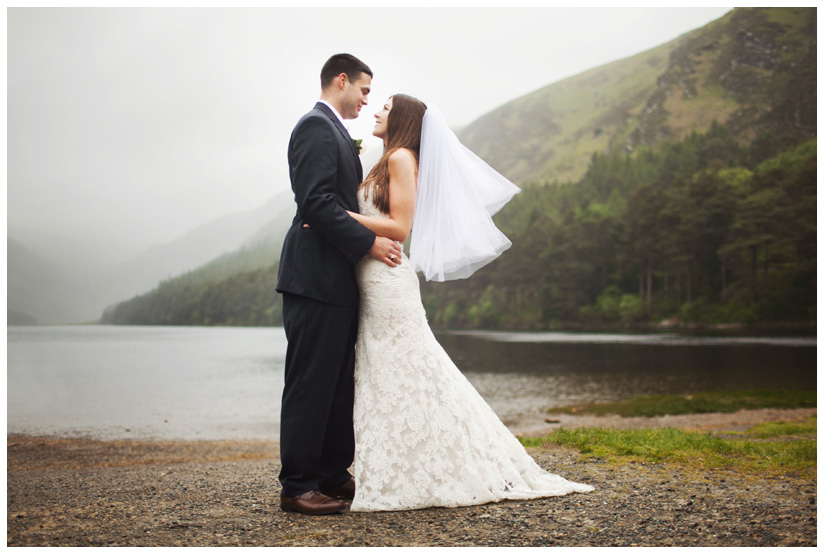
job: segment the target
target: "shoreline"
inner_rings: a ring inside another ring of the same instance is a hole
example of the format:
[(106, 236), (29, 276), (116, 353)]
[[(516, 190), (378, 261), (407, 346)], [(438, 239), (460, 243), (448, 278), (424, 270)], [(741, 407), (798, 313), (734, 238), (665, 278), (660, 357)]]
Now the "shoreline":
[(178, 440), (128, 439), (115, 440), (86, 437), (68, 437), (7, 434), (7, 475), (27, 471), (45, 471), (55, 469), (83, 469), (116, 468), (196, 463), (200, 464), (233, 461), (243, 461), (278, 460), (278, 443), (274, 441), (254, 440)]
[[(560, 326), (538, 327), (487, 328), (464, 328), (436, 327), (432, 328), (434, 333), (459, 331), (482, 332), (489, 331), (512, 332), (533, 332), (542, 333), (547, 332), (626, 333), (660, 333), (664, 331), (677, 332), (681, 331), (692, 332), (700, 331), (719, 332), (762, 332), (765, 337), (783, 336), (791, 332), (799, 332), (806, 336), (817, 337), (817, 323), (793, 322), (772, 322), (756, 323), (734, 322), (710, 324), (704, 323), (678, 322), (670, 318), (656, 323), (629, 325), (589, 325), (570, 323)], [(155, 327), (196, 328), (263, 328), (282, 329), (283, 325), (204, 325), (200, 324), (178, 325), (144, 324), (116, 324), (97, 322), (80, 322), (76, 323), (53, 323), (9, 324), (7, 328), (68, 327), (88, 326), (111, 327)]]
[[(571, 480), (594, 485), (594, 492), (526, 501), (506, 501), (478, 506), (381, 513), (353, 513), (316, 517), (281, 512), (277, 442), (254, 440), (123, 440), (7, 435), (7, 546), (581, 546), (816, 546), (816, 480), (790, 474), (774, 478), (725, 470), (690, 470), (676, 465), (634, 463), (616, 466), (594, 458), (584, 459), (573, 449), (555, 446), (526, 449), (542, 468)], [(692, 416), (693, 428), (719, 431), (780, 414), (804, 419), (803, 409), (771, 410)], [(667, 424), (667, 417), (620, 419), (625, 427), (648, 427)], [(581, 425), (593, 425), (595, 417), (572, 416)]]
[[(235, 461), (279, 460), (277, 439), (248, 439), (244, 438), (202, 439), (125, 438), (109, 439), (86, 435), (7, 433), (7, 473), (29, 470), (96, 468)], [(615, 415), (578, 415), (551, 413), (503, 421), (516, 437), (543, 437), (562, 427), (569, 428), (585, 427), (626, 429), (659, 428), (667, 427), (706, 432), (742, 432), (759, 423), (776, 421), (803, 422), (809, 417), (817, 414), (817, 408), (798, 408), (794, 409), (754, 409), (725, 413), (706, 413), (677, 415), (626, 417)]]
[(533, 437), (546, 435), (561, 427), (571, 428), (582, 427), (627, 429), (656, 428), (679, 428), (692, 431), (711, 432), (742, 432), (760, 423), (777, 421), (796, 422), (803, 422), (810, 416), (817, 415), (817, 408), (805, 408), (785, 409), (766, 408), (762, 409), (745, 409), (733, 412), (702, 413), (655, 416), (638, 416), (630, 417), (614, 415), (599, 415), (554, 413), (549, 412), (541, 418), (527, 418), (510, 422), (505, 422), (515, 435)]
[[(599, 415), (556, 413), (551, 412), (501, 418), (503, 422), (516, 437), (538, 437), (546, 435), (559, 428), (592, 427), (626, 429), (675, 427), (696, 431), (743, 431), (756, 424), (768, 421), (804, 422), (809, 416), (816, 414), (817, 408), (767, 409), (745, 409), (734, 412), (702, 413), (674, 415), (629, 417), (616, 415)], [(272, 438), (250, 437), (183, 438), (145, 436), (141, 435), (110, 437), (108, 433), (100, 436), (87, 432), (39, 432), (15, 431), (7, 432), (8, 444), (14, 437), (18, 440), (37, 439), (53, 443), (77, 441), (130, 445), (145, 444), (160, 447), (164, 445), (214, 445), (217, 449), (226, 451), (230, 444), (257, 446), (278, 446), (278, 433), (272, 434)]]

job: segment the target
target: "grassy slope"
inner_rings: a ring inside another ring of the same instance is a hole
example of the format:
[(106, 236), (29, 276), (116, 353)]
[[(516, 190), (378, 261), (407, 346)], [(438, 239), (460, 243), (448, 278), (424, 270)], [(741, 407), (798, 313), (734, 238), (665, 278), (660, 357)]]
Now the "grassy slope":
[(511, 102), (480, 118), (461, 131), (460, 137), (465, 144), (494, 167), (516, 183), (574, 181), (582, 176), (593, 153), (626, 149), (663, 140), (677, 141), (693, 131), (705, 131), (714, 120), (731, 125), (735, 134), (743, 141), (751, 140), (764, 125), (762, 119), (778, 96), (787, 95), (794, 87), (782, 89), (787, 78), (798, 73), (794, 66), (805, 62), (805, 51), (811, 48), (811, 22), (816, 10), (793, 8), (738, 8), (712, 23), (646, 52), (593, 69), (550, 85)]
[(461, 134), (462, 141), (490, 164), (516, 182), (543, 179), (565, 181), (578, 179), (584, 172), (593, 152), (606, 150), (616, 136), (629, 134), (634, 129), (633, 118), (641, 112), (651, 88), (655, 88), (656, 78), (667, 69), (669, 55), (675, 43), (669, 43), (632, 57), (605, 65), (553, 84), (505, 105), (481, 118), (464, 129)]

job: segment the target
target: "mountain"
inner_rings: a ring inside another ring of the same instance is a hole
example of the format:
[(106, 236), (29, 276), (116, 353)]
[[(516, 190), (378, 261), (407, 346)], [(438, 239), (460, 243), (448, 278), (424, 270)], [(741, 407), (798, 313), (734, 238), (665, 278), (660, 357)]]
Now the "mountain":
[(150, 290), (160, 282), (196, 268), (226, 253), (231, 252), (243, 246), (255, 236), (267, 237), (267, 232), (262, 230), (269, 227), (271, 233), (276, 233), (279, 225), (272, 222), (290, 222), (294, 213), (294, 205), (291, 191), (284, 191), (256, 210), (231, 214), (198, 227), (168, 243), (151, 248), (132, 259), (111, 269), (101, 277), (104, 281), (118, 285), (118, 293), (111, 295), (110, 302), (121, 300), (135, 294)]
[(28, 325), (36, 323), (53, 322), (58, 323), (78, 321), (78, 314), (84, 314), (83, 305), (88, 294), (88, 290), (81, 280), (40, 256), (15, 239), (7, 238), (7, 320), (9, 325)]
[(270, 265), (276, 261), (285, 232), (294, 214), (293, 194), (289, 191), (277, 195), (258, 209), (229, 215), (201, 226), (166, 244), (155, 246), (126, 262), (106, 267), (99, 267), (79, 261), (73, 264), (56, 256), (48, 256), (11, 237), (8, 242), (8, 322), (31, 323), (31, 319), (47, 324), (97, 321), (106, 307), (152, 289), (162, 281), (202, 266), (238, 249), (255, 250), (260, 260), (251, 265)]
[[(163, 281), (150, 291), (106, 308), (100, 323), (111, 324), (164, 325), (281, 325), (281, 297), (276, 291), (278, 264), (283, 241), (295, 211), (295, 205), (290, 194), (282, 206), (282, 211), (254, 234), (236, 251), (228, 252), (204, 265), (180, 275)], [(368, 152), (360, 158), (365, 176), (381, 155), (378, 151)]]
[[(554, 84), (512, 102), (477, 120), (459, 133), (464, 143), (524, 188), (496, 217), (497, 226), (512, 240), (513, 247), (468, 280), (421, 284), (422, 297), (431, 326), (525, 329), (644, 326), (663, 321), (679, 324), (810, 324), (816, 316), (816, 10), (801, 8), (738, 8), (722, 18), (665, 45)], [(254, 249), (224, 256), (213, 265), (160, 284), (154, 291), (107, 310), (105, 321), (122, 324), (211, 325), (279, 325), (279, 296), (274, 293), (278, 265), (255, 268), (244, 262)]]
[(510, 102), (474, 121), (458, 134), (463, 143), (515, 183), (573, 181), (583, 177), (593, 153), (629, 152), (639, 147), (682, 139), (692, 132), (707, 130), (714, 120), (726, 125), (741, 143), (753, 141), (758, 135), (780, 141), (808, 139), (816, 135), (816, 8), (737, 8), (719, 19), (657, 48), (590, 70), (548, 86)]
[(278, 260), (282, 241), (259, 241), (250, 246), (222, 256), (206, 265), (182, 275), (162, 282), (151, 291), (107, 308), (102, 315), (101, 323), (108, 324), (153, 325), (264, 325), (269, 326), (281, 324), (281, 298), (276, 291)]
[(228, 252), (195, 269), (162, 281), (150, 291), (106, 308), (100, 320), (104, 324), (173, 325), (281, 325), (280, 297), (275, 290), (277, 279), (277, 266), (283, 242), (294, 213), (294, 203), (290, 200), (279, 208), (283, 210), (248, 238), (239, 249)]

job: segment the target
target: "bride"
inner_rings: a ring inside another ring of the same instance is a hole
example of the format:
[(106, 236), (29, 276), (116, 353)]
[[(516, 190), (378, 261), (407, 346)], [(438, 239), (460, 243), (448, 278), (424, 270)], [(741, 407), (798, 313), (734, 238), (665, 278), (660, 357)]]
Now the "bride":
[(359, 331), (356, 348), (354, 426), (356, 449), (354, 467), (355, 491), (351, 511), (381, 511), (474, 505), (503, 500), (535, 498), (591, 491), (591, 486), (568, 481), (540, 468), (448, 357), (431, 332), (420, 297), (417, 269), (436, 281), (466, 277), (510, 247), (510, 241), (494, 226), (491, 217), (519, 190), (459, 143), (439, 112), (407, 95), (392, 96), (377, 114), (373, 134), (385, 141), (385, 153), (358, 189), (360, 214), (349, 214), (377, 234), (403, 243), (412, 232), (409, 258), (404, 254), (396, 268), (366, 256), (355, 267), (360, 292)]

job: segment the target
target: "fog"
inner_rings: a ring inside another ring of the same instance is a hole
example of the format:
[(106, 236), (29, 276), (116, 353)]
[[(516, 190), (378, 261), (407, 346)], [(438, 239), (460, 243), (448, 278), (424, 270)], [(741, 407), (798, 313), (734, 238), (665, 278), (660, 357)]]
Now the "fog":
[[(241, 9), (9, 8), (7, 12), (8, 176), (8, 234), (44, 255), (44, 249), (111, 261), (125, 261), (148, 247), (174, 239), (197, 226), (230, 213), (258, 208), (278, 193), (288, 189), (285, 149), (293, 123), (317, 100), (319, 68), (331, 53), (350, 52), (364, 60), (375, 73), (370, 103), (351, 127), (352, 136), (369, 139), (374, 110), (391, 94), (403, 91), (440, 106), (453, 126), (460, 127), (504, 103), (560, 79), (657, 46), (723, 15), (730, 7), (703, 8), (370, 9)], [(379, 143), (366, 141), (367, 148), (380, 148)]]

